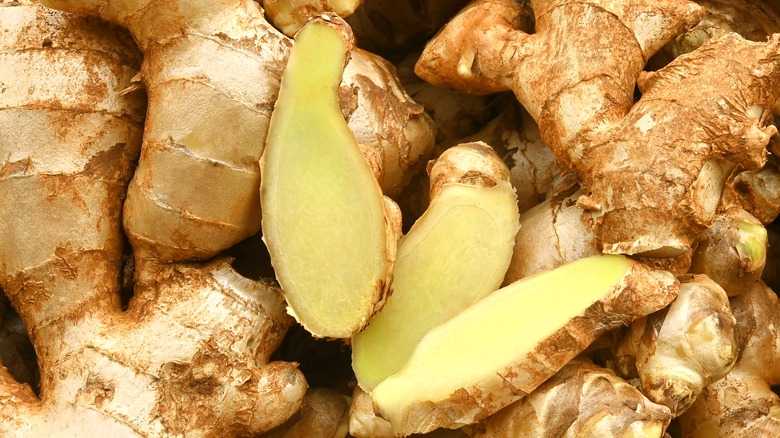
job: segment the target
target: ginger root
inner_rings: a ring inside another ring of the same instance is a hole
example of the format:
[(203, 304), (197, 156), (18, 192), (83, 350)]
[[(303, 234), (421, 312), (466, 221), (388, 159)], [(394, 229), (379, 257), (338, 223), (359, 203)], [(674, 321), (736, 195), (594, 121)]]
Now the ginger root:
[(734, 365), (739, 349), (735, 328), (736, 322), (731, 312), (726, 292), (717, 284), (704, 275), (682, 277), (678, 296), (668, 308), (633, 322), (615, 353), (615, 362), (620, 375), (626, 378), (639, 377), (644, 395), (654, 402), (668, 407), (675, 418), (689, 408), (706, 386), (724, 377)]
[(124, 205), (124, 229), (136, 252), (171, 260), (207, 259), (261, 230), (260, 200), (257, 195), (260, 183), (260, 158), (280, 80), (291, 42), (267, 23), (259, 5), (251, 0), (148, 0), (134, 1), (42, 0), (43, 4), (67, 11), (98, 16), (128, 28), (144, 55), (140, 78), (148, 93), (149, 99), (141, 154)]
[(612, 437), (661, 438), (672, 417), (668, 409), (649, 400), (638, 390), (609, 370), (596, 366), (586, 359), (575, 358), (563, 367), (560, 371), (521, 400), (510, 405), (483, 421), (471, 427), (471, 438), (539, 438)]
[[(712, 221), (722, 189), (716, 172), (707, 163), (719, 160), (738, 162), (749, 170), (763, 166), (768, 141), (777, 130), (765, 124), (780, 90), (780, 36), (763, 43), (749, 42), (731, 33), (679, 58), (657, 72), (641, 72), (648, 58), (673, 37), (697, 22), (704, 11), (686, 0), (647, 0), (634, 2), (541, 0), (532, 1), (537, 32), (530, 34), (517, 30), (521, 8), (511, 0), (477, 0), (468, 6), (428, 43), (415, 71), (424, 79), (437, 84), (479, 93), (511, 90), (539, 124), (542, 137), (562, 164), (577, 174), (590, 194), (579, 201), (599, 215), (597, 236), (605, 253), (641, 254), (667, 257), (682, 254)], [(634, 86), (638, 84), (642, 97), (634, 104)]]
[(780, 383), (780, 370), (778, 356), (780, 345), (777, 329), (780, 325), (780, 307), (776, 294), (762, 283), (757, 281), (748, 291), (731, 299), (731, 307), (737, 321), (736, 329), (740, 348), (739, 360), (725, 377), (706, 387), (699, 398), (680, 418), (681, 429), (684, 436), (693, 438), (704, 437), (771, 437), (780, 435), (780, 397), (772, 391), (771, 386)]
[[(127, 33), (98, 20), (53, 11), (26, 1), (0, 2), (0, 25), (6, 32), (0, 41), (1, 75), (7, 90), (0, 94), (0, 155), (6, 158), (0, 169), (0, 286), (28, 328), (41, 368), (40, 398), (0, 367), (0, 435), (6, 437), (57, 436), (184, 436), (218, 437), (255, 435), (281, 424), (300, 406), (307, 384), (294, 363), (267, 361), (293, 320), (285, 313), (281, 291), (273, 284), (249, 280), (238, 275), (224, 258), (201, 265), (171, 264), (143, 256), (136, 262), (135, 295), (124, 313), (119, 305), (124, 237), (121, 231), (122, 203), (141, 144), (142, 96), (122, 93), (136, 73), (140, 57)], [(39, 71), (45, 71), (50, 82), (42, 86)]]

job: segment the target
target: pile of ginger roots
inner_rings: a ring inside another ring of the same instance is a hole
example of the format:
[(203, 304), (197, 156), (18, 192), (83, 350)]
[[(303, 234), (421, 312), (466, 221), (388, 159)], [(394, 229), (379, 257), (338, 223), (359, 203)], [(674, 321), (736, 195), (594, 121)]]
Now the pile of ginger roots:
[(779, 437), (780, 433), (780, 305), (780, 158), (780, 0), (0, 0), (0, 437), (349, 437)]

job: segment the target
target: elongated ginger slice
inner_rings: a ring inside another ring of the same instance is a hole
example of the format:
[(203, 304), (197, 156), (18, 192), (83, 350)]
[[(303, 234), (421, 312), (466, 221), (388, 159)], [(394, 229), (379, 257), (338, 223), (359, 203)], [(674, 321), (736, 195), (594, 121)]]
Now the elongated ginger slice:
[(438, 192), (428, 209), (400, 242), (394, 270), (393, 293), (382, 311), (370, 320), (368, 327), (353, 337), (353, 367), (360, 386), (369, 391), (404, 365), (419, 341), (429, 330), (443, 323), (488, 294), (498, 289), (511, 259), (515, 235), (519, 227), (519, 218), (514, 189), (509, 181), (509, 170), (491, 148), (483, 143), (467, 143), (448, 149), (431, 168), (431, 179), (443, 179), (440, 190), (438, 183), (434, 187)]
[(427, 432), (439, 427), (455, 428), (481, 420), (526, 395), (554, 374), (604, 332), (665, 307), (676, 295), (679, 286), (673, 276), (662, 271), (655, 271), (622, 256), (601, 255), (582, 259), (553, 270), (541, 273), (511, 284), (491, 294), (447, 322), (430, 331), (422, 340), (403, 369), (377, 386), (371, 395), (379, 413), (391, 423), (396, 435)]
[(347, 338), (364, 327), (369, 318), (382, 303), (388, 287), (396, 243), (391, 233), (386, 232), (385, 201), (371, 169), (340, 112), (337, 92), (349, 47), (339, 27), (324, 20), (312, 21), (299, 32), (287, 68), (283, 74), (280, 94), (273, 114), (265, 151), (261, 160), (261, 199), (263, 210), (262, 228), (277, 277), (285, 293), (290, 313), (316, 337)]

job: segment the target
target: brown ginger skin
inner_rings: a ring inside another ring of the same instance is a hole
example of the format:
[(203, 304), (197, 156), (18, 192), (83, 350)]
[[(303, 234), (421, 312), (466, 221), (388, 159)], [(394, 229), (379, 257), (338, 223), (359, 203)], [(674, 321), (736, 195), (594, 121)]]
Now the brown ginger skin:
[[(669, 40), (697, 22), (704, 11), (695, 4), (682, 0), (621, 2), (593, 1), (538, 0), (531, 3), (536, 16), (536, 33), (530, 35), (517, 30), (519, 5), (509, 0), (480, 0), (469, 5), (428, 44), (417, 66), (417, 74), (432, 83), (480, 93), (511, 90), (539, 124), (542, 137), (565, 167), (575, 172), (591, 194), (581, 199), (581, 204), (600, 214), (598, 235), (604, 252), (674, 257), (686, 251), (700, 231), (712, 222), (721, 189), (707, 162), (725, 159), (740, 163), (747, 168), (758, 168), (765, 162), (765, 146), (776, 129), (763, 125), (780, 87), (780, 39), (774, 38), (767, 43), (751, 43), (731, 34), (678, 59), (664, 69), (651, 73), (641, 73), (646, 60)], [(636, 84), (644, 96), (636, 103), (632, 100)]]
[(149, 255), (174, 260), (205, 259), (258, 232), (261, 225), (259, 190), (259, 162), (282, 71), (291, 42), (267, 23), (259, 5), (252, 0), (122, 1), (44, 0), (44, 4), (71, 12), (97, 16), (128, 28), (145, 56), (140, 76), (149, 96), (141, 156), (124, 206), (124, 227), (136, 252), (147, 251)]
[(731, 299), (731, 306), (737, 321), (736, 329), (740, 347), (740, 357), (733, 369), (722, 379), (708, 386), (690, 409), (679, 418), (683, 436), (692, 438), (703, 437), (772, 437), (780, 435), (780, 419), (777, 413), (780, 408), (780, 398), (770, 388), (780, 382), (780, 340), (776, 329), (780, 326), (780, 305), (776, 294), (761, 282), (757, 282), (748, 291)]
[(93, 435), (98, 436), (181, 436), (188, 434), (205, 437), (246, 436), (267, 430), (285, 421), (299, 406), (307, 384), (295, 364), (267, 361), (293, 320), (285, 313), (281, 290), (272, 284), (241, 278), (223, 258), (204, 265), (169, 264), (149, 259), (136, 263), (135, 295), (126, 313), (121, 310), (119, 297), (124, 239), (121, 228), (122, 203), (141, 144), (142, 95), (122, 93), (136, 73), (140, 57), (129, 35), (98, 20), (49, 10), (26, 1), (0, 2), (0, 21), (8, 36), (0, 43), (4, 72), (32, 72), (43, 67), (60, 82), (43, 86), (35, 74), (17, 74), (0, 100), (0, 116), (20, 122), (0, 124), (0, 154), (8, 158), (0, 168), (0, 276), (0, 286), (26, 324), (41, 367), (40, 398), (0, 367), (0, 436), (8, 437)]
[(512, 438), (516, 437), (543, 438), (602, 436), (660, 437), (672, 418), (671, 412), (666, 407), (651, 402), (638, 390), (609, 370), (595, 365), (585, 358), (575, 358), (548, 380), (522, 399), (510, 405), (479, 423), (469, 428), (473, 438)]

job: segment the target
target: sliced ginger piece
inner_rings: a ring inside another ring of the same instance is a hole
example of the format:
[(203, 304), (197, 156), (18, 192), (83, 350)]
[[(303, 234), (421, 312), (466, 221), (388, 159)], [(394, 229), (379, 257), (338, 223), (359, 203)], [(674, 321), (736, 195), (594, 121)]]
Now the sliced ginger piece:
[(353, 337), (353, 367), (360, 386), (369, 391), (403, 366), (422, 337), (435, 326), (445, 322), (473, 303), (499, 288), (512, 256), (514, 237), (519, 227), (519, 218), (514, 189), (509, 181), (509, 170), (494, 151), (484, 143), (468, 143), (451, 148), (440, 157), (431, 169), (431, 178), (442, 180), (441, 188), (434, 187), (438, 192), (428, 209), (400, 242), (394, 270), (393, 293), (384, 308), (369, 321), (368, 327)]
[(299, 32), (287, 68), (283, 74), (280, 94), (273, 114), (265, 151), (261, 160), (261, 199), (263, 210), (262, 228), (276, 274), (290, 306), (289, 310), (301, 324), (315, 336), (338, 338), (348, 337), (362, 328), (384, 300), (396, 242), (386, 233), (385, 204), (379, 187), (340, 111), (337, 92), (349, 47), (333, 19), (332, 24), (325, 20), (313, 21)]
[(380, 414), (391, 423), (396, 435), (427, 432), (439, 427), (455, 428), (481, 420), (526, 395), (555, 373), (601, 334), (666, 306), (677, 295), (677, 283), (671, 274), (655, 271), (622, 256), (603, 255), (586, 258), (524, 279), (498, 290), (431, 331), (423, 338), (402, 370), (384, 381), (373, 390), (372, 398)]

